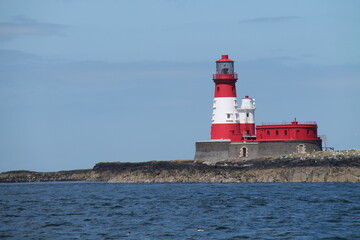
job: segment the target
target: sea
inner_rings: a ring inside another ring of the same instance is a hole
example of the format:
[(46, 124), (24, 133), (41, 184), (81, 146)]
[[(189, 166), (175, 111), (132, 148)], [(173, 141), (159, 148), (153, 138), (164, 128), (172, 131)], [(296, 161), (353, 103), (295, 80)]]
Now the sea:
[(0, 239), (162, 239), (330, 239), (360, 239), (360, 183), (114, 183), (92, 182), (53, 182), (49, 183), (8, 183), (0, 184)]

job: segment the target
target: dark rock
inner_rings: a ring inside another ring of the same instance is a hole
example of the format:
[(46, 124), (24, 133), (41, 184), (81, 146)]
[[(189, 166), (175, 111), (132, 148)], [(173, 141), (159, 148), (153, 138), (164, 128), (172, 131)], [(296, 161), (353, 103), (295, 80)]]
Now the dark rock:
[(341, 157), (322, 157), (312, 158), (308, 156), (295, 158), (291, 156), (274, 159), (270, 158), (244, 161), (226, 161), (218, 162), (213, 165), (209, 165), (189, 160), (163, 161), (135, 162), (102, 162), (97, 164), (91, 169), (53, 172), (36, 172), (23, 170), (6, 172), (0, 173), (0, 182), (34, 182), (57, 181), (95, 181), (118, 182), (305, 182), (360, 182), (360, 156), (339, 155)]

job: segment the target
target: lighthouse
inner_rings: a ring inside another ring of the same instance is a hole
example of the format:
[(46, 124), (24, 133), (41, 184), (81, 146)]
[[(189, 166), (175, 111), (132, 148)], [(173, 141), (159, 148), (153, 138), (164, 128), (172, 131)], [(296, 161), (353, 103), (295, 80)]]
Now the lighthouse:
[(238, 110), (236, 90), (236, 82), (238, 78), (236, 73), (234, 71), (234, 61), (230, 60), (227, 55), (222, 55), (222, 58), (216, 62), (216, 74), (213, 75), (213, 80), (215, 84), (213, 107), (212, 123), (211, 130), (211, 140), (217, 140), (224, 139), (232, 141), (240, 141), (242, 137), (240, 130), (240, 118)]
[(241, 105), (239, 109), (238, 108), (239, 113), (240, 123), (240, 131), (242, 136), (242, 140), (254, 140), (256, 139), (255, 130), (255, 110), (256, 108), (255, 103), (255, 99), (248, 97), (250, 96), (244, 96), (246, 97), (242, 98)]
[(211, 131), (211, 141), (200, 141), (196, 142), (195, 161), (208, 164), (227, 163), (227, 161), (233, 162), (254, 159), (272, 158), (294, 153), (302, 153), (318, 151), (322, 151), (322, 141), (317, 133), (318, 127), (316, 122), (299, 122), (295, 120), (290, 123), (269, 123), (255, 126), (255, 99), (248, 96), (243, 97), (239, 103), (239, 108), (237, 102), (236, 83), (238, 79), (237, 75), (234, 71), (234, 61), (230, 60), (227, 55), (222, 55), (221, 59), (216, 62), (216, 73), (212, 75), (215, 85)]

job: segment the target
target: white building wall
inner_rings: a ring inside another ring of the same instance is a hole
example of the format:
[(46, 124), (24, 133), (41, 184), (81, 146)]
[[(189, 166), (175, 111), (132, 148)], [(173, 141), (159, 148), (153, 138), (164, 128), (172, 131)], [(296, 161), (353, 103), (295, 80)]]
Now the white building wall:
[(241, 104), (240, 108), (237, 109), (239, 114), (239, 120), (241, 124), (244, 123), (255, 123), (255, 111), (256, 107), (255, 103), (255, 99), (251, 98), (243, 98), (241, 102)]

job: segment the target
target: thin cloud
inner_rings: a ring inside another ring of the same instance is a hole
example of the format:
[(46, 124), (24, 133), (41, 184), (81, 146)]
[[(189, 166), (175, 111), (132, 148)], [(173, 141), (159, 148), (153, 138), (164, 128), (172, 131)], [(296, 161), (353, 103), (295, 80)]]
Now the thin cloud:
[(272, 61), (298, 61), (301, 59), (299, 58), (287, 56), (279, 56), (281, 57), (277, 57), (261, 58), (257, 59), (259, 60), (263, 60), (267, 61), (265, 60)]
[(33, 19), (22, 16), (19, 16), (12, 19), (14, 20), (7, 22), (0, 22), (0, 40), (7, 40), (12, 39), (16, 37), (22, 36), (26, 36), (53, 35), (60, 34), (65, 27), (64, 25), (39, 22)]
[(283, 16), (281, 17), (263, 17), (248, 19), (241, 20), (240, 23), (264, 23), (281, 22), (290, 20), (294, 20), (302, 18), (298, 16)]
[(40, 56), (33, 54), (27, 53), (20, 51), (16, 50), (12, 50), (0, 49), (0, 66), (4, 64), (8, 65), (9, 64), (37, 62), (44, 60)]

